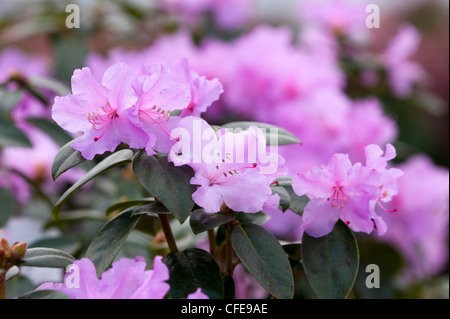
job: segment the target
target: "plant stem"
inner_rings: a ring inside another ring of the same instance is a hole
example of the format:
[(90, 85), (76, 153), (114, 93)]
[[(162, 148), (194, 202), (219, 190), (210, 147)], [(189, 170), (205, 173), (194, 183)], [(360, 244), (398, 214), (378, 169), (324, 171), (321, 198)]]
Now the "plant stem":
[(6, 299), (6, 270), (5, 273), (1, 274), (0, 275), (0, 300), (2, 299)]
[(208, 233), (209, 247), (211, 255), (215, 258), (216, 256), (216, 238), (214, 229), (210, 229), (209, 231), (208, 229)]
[(231, 224), (229, 223), (225, 225), (226, 227), (226, 272), (231, 276), (232, 276), (234, 267), (233, 266), (233, 250), (230, 233), (231, 229)]
[(168, 245), (170, 250), (170, 252), (178, 252), (178, 250), (169, 222), (166, 215), (162, 214), (157, 215), (159, 216), (164, 234)]

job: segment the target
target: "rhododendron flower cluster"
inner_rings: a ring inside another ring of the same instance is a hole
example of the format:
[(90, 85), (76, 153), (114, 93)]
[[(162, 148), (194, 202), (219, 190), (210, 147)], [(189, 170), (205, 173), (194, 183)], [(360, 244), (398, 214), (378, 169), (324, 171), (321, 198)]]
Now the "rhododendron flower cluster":
[(379, 146), (373, 145), (366, 146), (367, 161), (365, 167), (360, 163), (352, 164), (347, 154), (334, 154), (327, 165), (320, 168), (316, 167), (305, 173), (300, 173), (293, 178), (293, 189), (300, 196), (307, 194), (311, 199), (304, 209), (302, 229), (314, 237), (321, 237), (331, 232), (336, 222), (341, 218), (352, 230), (371, 233), (375, 226), (380, 236), (388, 230), (383, 220), (375, 211), (376, 203), (383, 207), (380, 201), (385, 201), (397, 194), (396, 186), (397, 178), (401, 176), (401, 171), (394, 168), (386, 169), (386, 162), (395, 156), (395, 150), (392, 145), (387, 144), (385, 157)]
[(224, 207), (240, 212), (255, 213), (263, 210), (264, 205), (268, 207), (278, 207), (277, 196), (273, 197), (270, 185), (277, 177), (285, 174), (284, 159), (276, 153), (267, 149), (265, 136), (261, 130), (253, 126), (247, 130), (236, 133), (231, 132), (225, 128), (220, 130), (216, 133), (206, 121), (193, 117), (188, 117), (180, 121), (181, 136), (177, 144), (173, 146), (170, 153), (171, 159), (176, 165), (189, 165), (195, 170), (195, 175), (191, 180), (191, 184), (200, 186), (192, 196), (195, 203), (204, 208), (207, 213), (219, 212)]
[[(448, 296), (448, 284), (442, 282), (448, 274), (448, 166), (448, 152), (442, 144), (448, 125), (440, 121), (446, 110), (447, 90), (439, 91), (439, 84), (447, 81), (436, 64), (447, 50), (432, 32), (440, 33), (442, 20), (437, 1), (409, 4), (404, 20), (389, 2), (333, 0), (270, 1), (256, 0), (176, 0), (92, 2), (80, 1), (76, 4), (37, 7), (29, 0), (0, 5), (1, 50), (0, 66), (0, 299), (70, 298), (75, 299), (239, 299), (350, 298)], [(185, 302), (181, 314), (231, 310)], [(164, 307), (162, 314), (181, 313), (177, 307)], [(267, 308), (245, 307), (248, 313)], [(232, 308), (242, 313), (243, 303)], [(10, 248), (21, 248), (15, 256)]]
[(125, 63), (117, 63), (106, 70), (101, 82), (97, 82), (88, 68), (75, 71), (72, 80), (72, 93), (64, 97), (56, 97), (52, 112), (53, 118), (60, 126), (73, 133), (80, 132), (84, 133), (72, 145), (74, 149), (79, 150), (86, 159), (91, 159), (97, 154), (102, 154), (107, 151), (113, 152), (119, 144), (125, 143), (132, 148), (144, 148), (150, 156), (157, 151), (167, 150), (171, 142), (170, 130), (173, 125), (172, 111), (178, 110), (192, 114), (199, 114), (209, 106), (221, 93), (221, 85), (217, 80), (209, 81), (188, 69), (186, 61), (180, 61), (170, 65), (163, 65), (145, 66), (140, 69), (129, 68)]

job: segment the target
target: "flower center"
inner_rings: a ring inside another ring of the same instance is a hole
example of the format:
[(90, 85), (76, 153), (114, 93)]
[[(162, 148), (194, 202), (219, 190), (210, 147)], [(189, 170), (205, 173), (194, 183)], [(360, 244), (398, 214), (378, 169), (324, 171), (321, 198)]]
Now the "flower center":
[(173, 140), (179, 141), (179, 137), (172, 137), (170, 133), (165, 129), (161, 126), (161, 123), (166, 122), (168, 121), (170, 117), (170, 113), (168, 110), (164, 110), (160, 108), (159, 107), (158, 109), (156, 105), (152, 107), (152, 108), (144, 110), (145, 109), (139, 109), (139, 116), (146, 119), (146, 122), (151, 122), (149, 123), (155, 124), (161, 129)]
[(332, 203), (331, 207), (337, 207), (342, 210), (344, 221), (348, 226), (351, 223), (347, 220), (345, 212), (345, 205), (351, 197), (347, 195), (344, 190), (344, 187), (339, 185), (335, 185), (337, 186), (333, 186), (333, 192), (331, 196), (327, 198), (327, 201), (331, 201), (332, 199)]
[(88, 121), (92, 124), (94, 131), (102, 131), (100, 136), (94, 138), (94, 142), (96, 142), (103, 137), (105, 133), (109, 123), (111, 121), (118, 117), (117, 110), (112, 108), (108, 102), (102, 107), (94, 112), (88, 114), (87, 117)]
[(222, 163), (216, 166), (211, 177), (210, 178), (210, 186), (211, 186), (216, 183), (224, 182), (224, 181), (239, 175), (241, 171), (248, 169), (252, 169), (257, 167), (257, 163), (253, 163), (252, 166), (245, 166), (237, 169), (233, 169), (231, 170), (227, 169), (227, 163), (223, 160), (222, 159)]

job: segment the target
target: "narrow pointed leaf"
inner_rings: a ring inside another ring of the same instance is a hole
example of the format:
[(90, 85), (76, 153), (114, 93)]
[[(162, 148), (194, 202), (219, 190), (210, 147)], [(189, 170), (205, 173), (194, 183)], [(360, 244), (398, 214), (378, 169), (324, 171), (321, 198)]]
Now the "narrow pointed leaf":
[(192, 230), (196, 235), (202, 232), (204, 232), (224, 224), (233, 220), (234, 220), (234, 216), (229, 214), (223, 213), (206, 213), (203, 208), (192, 211), (189, 222)]
[(187, 166), (176, 167), (171, 163), (168, 162), (167, 155), (162, 155), (148, 156), (145, 152), (141, 151), (136, 154), (133, 160), (133, 170), (136, 176), (139, 181), (149, 193), (157, 199), (182, 223), (186, 220), (195, 204), (192, 199), (192, 194), (195, 190), (195, 186), (191, 185), (190, 181), (194, 174), (193, 169)]
[(40, 267), (59, 268), (64, 268), (73, 263), (75, 258), (69, 254), (63, 251), (57, 249), (42, 247), (28, 248), (25, 255), (20, 262), (20, 266)]
[(108, 216), (115, 212), (124, 210), (131, 207), (154, 203), (154, 198), (141, 198), (139, 199), (123, 200), (116, 203), (107, 208), (104, 215)]
[(130, 150), (126, 149), (114, 153), (109, 156), (93, 168), (83, 177), (70, 187), (59, 199), (55, 205), (52, 211), (52, 216), (54, 220), (57, 220), (58, 215), (61, 208), (67, 199), (81, 187), (88, 182), (97, 176), (101, 174), (114, 167), (125, 164), (130, 163), (134, 153)]
[(240, 121), (236, 122), (227, 123), (221, 127), (231, 129), (236, 129), (241, 128), (239, 129), (245, 130), (249, 128), (250, 126), (254, 126), (263, 129), (264, 135), (265, 133), (266, 141), (267, 145), (282, 145), (297, 144), (301, 144), (301, 141), (294, 135), (286, 130), (282, 128), (277, 126), (264, 123), (257, 122)]
[(52, 167), (52, 177), (54, 181), (62, 174), (68, 170), (82, 163), (86, 160), (79, 151), (73, 149), (71, 145), (73, 141), (71, 141), (64, 145), (59, 151), (55, 157)]
[(18, 298), (19, 299), (71, 299), (69, 296), (57, 290), (53, 290), (49, 289), (47, 290), (38, 290), (27, 293)]
[(280, 299), (289, 299), (293, 298), (294, 292), (294, 281), (288, 257), (276, 238), (266, 230), (259, 226), (252, 224), (240, 224), (232, 227), (231, 232), (231, 239), (235, 253), (243, 265), (262, 286), (272, 295)]
[(301, 252), (303, 266), (309, 282), (313, 290), (319, 298), (328, 299), (342, 299), (348, 296), (355, 282), (357, 276), (359, 264), (359, 254), (356, 240), (352, 232), (343, 222), (339, 221), (330, 234), (319, 238), (314, 238), (305, 233), (303, 234)]
[(168, 266), (170, 276), (169, 283), (171, 287), (169, 292), (169, 296), (174, 299), (186, 298), (189, 294), (194, 292), (197, 288), (201, 288), (203, 293), (207, 295), (212, 299), (219, 299), (224, 298), (224, 283), (220, 269), (214, 258), (207, 252), (203, 250), (195, 248), (189, 248), (182, 252), (173, 252), (169, 254), (164, 258), (164, 263)]
[(136, 208), (130, 208), (119, 214), (102, 227), (97, 233), (91, 242), (86, 252), (85, 257), (89, 258), (94, 264), (96, 268), (99, 277), (103, 272), (109, 268), (119, 252), (126, 239), (136, 226), (141, 216), (139, 215), (133, 215), (133, 213)]

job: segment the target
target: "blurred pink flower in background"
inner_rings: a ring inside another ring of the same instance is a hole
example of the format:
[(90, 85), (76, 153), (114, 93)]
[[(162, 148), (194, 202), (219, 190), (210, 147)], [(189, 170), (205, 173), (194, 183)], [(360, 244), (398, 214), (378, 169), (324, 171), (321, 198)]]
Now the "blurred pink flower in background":
[(156, 256), (153, 262), (153, 270), (146, 270), (146, 263), (143, 257), (137, 256), (135, 259), (123, 258), (113, 263), (112, 268), (104, 272), (99, 280), (94, 264), (87, 258), (75, 261), (70, 271), (67, 272), (63, 283), (45, 283), (39, 286), (36, 290), (51, 289), (61, 291), (73, 299), (163, 299), (170, 289), (170, 285), (166, 282), (169, 278), (169, 271), (166, 265), (162, 261), (162, 256)]
[(405, 98), (412, 93), (415, 85), (425, 78), (425, 73), (421, 66), (417, 63), (411, 60), (412, 55), (418, 50), (421, 36), (417, 29), (410, 25), (402, 25), (395, 36), (391, 40), (388, 46), (382, 54), (381, 53), (380, 59), (387, 69), (388, 75), (388, 82), (394, 94), (401, 98)]
[(398, 166), (405, 174), (398, 179), (398, 195), (394, 196), (392, 202), (385, 206), (398, 209), (395, 214), (386, 214), (384, 219), (390, 230), (380, 240), (392, 243), (403, 255), (406, 260), (406, 276), (412, 279), (420, 279), (430, 277), (442, 271), (448, 262), (448, 237), (449, 215), (449, 172), (447, 168), (436, 166), (426, 155), (417, 155), (412, 157), (405, 162)]

